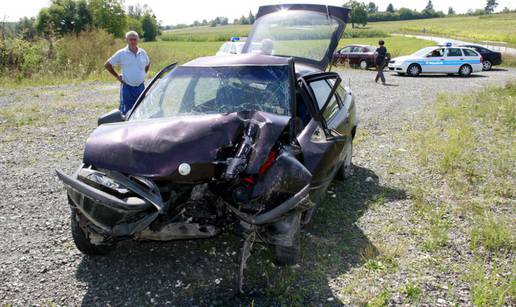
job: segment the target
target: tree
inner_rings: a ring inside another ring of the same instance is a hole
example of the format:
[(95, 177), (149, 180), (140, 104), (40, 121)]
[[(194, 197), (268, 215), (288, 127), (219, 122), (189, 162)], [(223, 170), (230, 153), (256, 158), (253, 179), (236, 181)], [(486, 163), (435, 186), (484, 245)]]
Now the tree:
[(456, 14), (453, 8), (453, 7), (450, 6), (448, 10), (448, 15), (455, 15)]
[(350, 21), (352, 25), (352, 28), (355, 28), (355, 24), (365, 26), (367, 23), (368, 15), (366, 6), (363, 2), (359, 2), (355, 0), (352, 0), (347, 2), (344, 6), (349, 8), (351, 9), (350, 16)]
[(429, 0), (425, 8), (422, 12), (424, 16), (430, 17), (435, 15), (435, 11), (433, 7), (433, 4), (431, 0)]
[(396, 12), (395, 11), (394, 7), (392, 3), (388, 3), (390, 4), (388, 5), (386, 11), (392, 13)]
[(93, 22), (96, 27), (104, 29), (108, 32), (118, 37), (123, 37), (126, 29), (127, 24), (126, 15), (123, 7), (121, 3), (117, 0), (89, 0), (89, 7), (93, 18)]
[(148, 12), (145, 12), (143, 16), (141, 22), (143, 33), (143, 37), (145, 41), (155, 41), (158, 34), (159, 28), (159, 26), (154, 15), (152, 15)]
[(253, 24), (255, 21), (255, 16), (251, 13), (253, 12), (249, 11), (248, 18), (248, 22), (249, 24)]
[(77, 2), (76, 13), (76, 18), (75, 33), (77, 34), (82, 31), (87, 30), (93, 25), (93, 18), (87, 4), (86, 0), (80, 0)]
[(487, 14), (493, 13), (495, 9), (498, 5), (497, 1), (495, 0), (487, 0), (486, 3), (485, 9), (484, 9)]
[(22, 17), (16, 25), (15, 32), (19, 35), (20, 35), (22, 39), (29, 41), (32, 41), (36, 34), (35, 23), (35, 18)]
[(369, 2), (367, 6), (367, 12), (370, 14), (379, 12), (378, 11), (378, 6), (373, 2)]

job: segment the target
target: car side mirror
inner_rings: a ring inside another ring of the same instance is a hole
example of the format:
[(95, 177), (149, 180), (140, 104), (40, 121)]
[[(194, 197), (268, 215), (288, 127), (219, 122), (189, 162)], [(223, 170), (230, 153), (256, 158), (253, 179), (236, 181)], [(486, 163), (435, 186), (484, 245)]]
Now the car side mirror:
[(104, 114), (98, 118), (98, 125), (106, 124), (111, 123), (121, 122), (125, 120), (125, 117), (118, 108), (113, 110)]

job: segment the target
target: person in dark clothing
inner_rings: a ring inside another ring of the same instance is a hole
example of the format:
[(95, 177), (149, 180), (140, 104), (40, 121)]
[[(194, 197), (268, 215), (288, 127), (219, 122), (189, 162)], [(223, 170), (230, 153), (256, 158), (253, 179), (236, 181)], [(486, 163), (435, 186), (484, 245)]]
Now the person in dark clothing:
[(385, 66), (385, 62), (387, 51), (388, 50), (384, 47), (384, 43), (385, 44), (383, 40), (378, 41), (379, 46), (376, 50), (376, 56), (375, 63), (377, 70), (377, 74), (375, 78), (375, 82), (378, 82), (379, 79), (381, 79), (383, 85), (385, 85), (385, 78), (383, 72), (383, 70)]

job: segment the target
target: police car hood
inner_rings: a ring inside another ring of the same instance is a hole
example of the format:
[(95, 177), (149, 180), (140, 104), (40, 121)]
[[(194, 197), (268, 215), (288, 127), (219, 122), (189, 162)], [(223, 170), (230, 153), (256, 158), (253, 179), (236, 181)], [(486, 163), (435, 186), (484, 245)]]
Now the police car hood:
[(401, 56), (399, 57), (393, 58), (392, 61), (401, 62), (405, 61), (406, 60), (413, 59), (416, 57), (410, 56)]

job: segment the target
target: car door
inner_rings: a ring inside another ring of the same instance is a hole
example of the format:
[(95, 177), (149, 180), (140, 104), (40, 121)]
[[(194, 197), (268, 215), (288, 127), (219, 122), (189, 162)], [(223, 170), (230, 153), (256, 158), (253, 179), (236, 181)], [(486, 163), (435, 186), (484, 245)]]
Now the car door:
[(426, 56), (424, 63), (424, 65), (422, 65), (422, 72), (431, 72), (429, 73), (438, 72), (442, 72), (443, 68), (445, 59), (445, 48), (437, 48), (432, 51), (428, 54)]
[(348, 110), (343, 105), (337, 93), (341, 80), (338, 74), (334, 73), (317, 73), (302, 78), (302, 88), (312, 105), (312, 120), (297, 138), (303, 153), (304, 164), (312, 174), (312, 182), (311, 184), (314, 195), (324, 191), (331, 182), (337, 169), (342, 163), (344, 159), (344, 147), (351, 139), (351, 133), (347, 131), (347, 125), (349, 122), (349, 117)]
[(351, 52), (354, 47), (355, 46), (346, 46), (346, 47), (340, 50), (339, 55), (340, 53), (339, 60), (340, 58), (340, 63), (344, 63), (345, 61), (349, 61), (349, 57)]
[(450, 73), (456, 73), (460, 70), (459, 69), (466, 61), (461, 48), (451, 47), (450, 48), (446, 48), (445, 59), (443, 68), (443, 72)]

